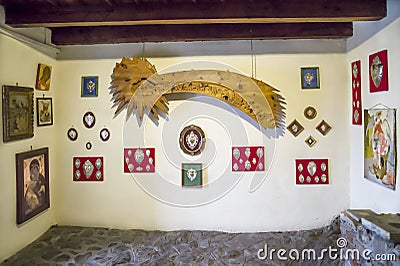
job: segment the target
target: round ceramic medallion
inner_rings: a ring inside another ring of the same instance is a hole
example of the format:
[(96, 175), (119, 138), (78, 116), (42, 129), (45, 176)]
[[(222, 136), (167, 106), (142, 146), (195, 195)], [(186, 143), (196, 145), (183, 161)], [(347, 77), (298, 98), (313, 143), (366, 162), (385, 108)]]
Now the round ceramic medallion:
[(199, 127), (195, 125), (190, 125), (186, 127), (181, 131), (179, 140), (180, 146), (183, 152), (184, 152), (191, 155), (196, 155), (200, 154), (202, 149), (203, 149), (205, 140), (205, 135), (202, 129)]

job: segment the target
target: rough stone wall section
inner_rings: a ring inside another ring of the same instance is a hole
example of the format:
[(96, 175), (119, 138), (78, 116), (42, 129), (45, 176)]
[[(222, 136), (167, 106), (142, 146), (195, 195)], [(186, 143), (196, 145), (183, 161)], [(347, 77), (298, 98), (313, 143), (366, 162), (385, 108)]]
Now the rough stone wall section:
[[(345, 239), (345, 247), (343, 253), (348, 265), (400, 265), (400, 243), (396, 243), (392, 241), (383, 239), (378, 233), (367, 228), (361, 223), (362, 215), (355, 216), (350, 214), (347, 212), (340, 213), (340, 229), (342, 237)], [(349, 252), (352, 251), (358, 250), (359, 259), (357, 260), (355, 253)], [(363, 255), (367, 257), (372, 259), (366, 259)]]

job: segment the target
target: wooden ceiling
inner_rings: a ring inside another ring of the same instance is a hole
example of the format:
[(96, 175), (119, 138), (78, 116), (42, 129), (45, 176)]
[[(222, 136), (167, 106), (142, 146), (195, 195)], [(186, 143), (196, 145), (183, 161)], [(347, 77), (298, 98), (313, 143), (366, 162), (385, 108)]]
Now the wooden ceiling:
[(52, 35), (52, 43), (56, 45), (81, 45), (150, 42), (192, 41), (213, 40), (242, 40), (297, 39), (326, 39), (347, 38), (353, 35), (353, 21), (368, 21), (379, 20), (385, 17), (387, 13), (387, 7), (386, 0), (0, 0), (0, 4), (4, 7), (7, 25), (18, 28), (37, 27), (45, 27), (51, 29)]

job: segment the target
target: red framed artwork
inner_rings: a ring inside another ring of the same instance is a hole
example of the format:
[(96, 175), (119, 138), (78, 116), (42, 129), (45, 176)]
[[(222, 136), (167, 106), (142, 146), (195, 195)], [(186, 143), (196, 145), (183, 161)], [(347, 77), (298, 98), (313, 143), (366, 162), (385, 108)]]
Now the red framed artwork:
[(389, 90), (388, 85), (388, 65), (387, 50), (383, 50), (369, 56), (369, 75), (370, 91), (371, 93), (383, 91), (387, 91)]
[(352, 89), (352, 124), (355, 125), (361, 125), (362, 123), (362, 112), (361, 91), (361, 64), (360, 60), (351, 63), (352, 81), (351, 85)]
[(235, 146), (232, 149), (232, 172), (245, 171), (265, 171), (264, 158), (264, 146)]
[(324, 185), (329, 184), (329, 170), (328, 159), (295, 159), (296, 173), (296, 185)]
[(88, 157), (83, 157), (77, 156), (73, 158), (73, 181), (104, 181), (104, 160), (102, 156)]

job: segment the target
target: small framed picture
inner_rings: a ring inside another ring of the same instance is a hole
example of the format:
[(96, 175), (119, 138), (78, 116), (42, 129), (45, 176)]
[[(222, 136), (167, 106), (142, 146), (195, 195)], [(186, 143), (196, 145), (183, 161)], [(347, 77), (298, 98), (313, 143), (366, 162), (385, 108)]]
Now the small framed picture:
[(37, 90), (48, 91), (50, 90), (50, 83), (52, 67), (44, 64), (38, 64), (37, 75), (36, 79), (36, 83), (35, 87)]
[(17, 193), (17, 224), (21, 224), (42, 212), (50, 207), (49, 176), (49, 162), (48, 147), (16, 154), (16, 175)]
[(53, 125), (53, 115), (52, 102), (52, 98), (36, 98), (37, 112), (37, 125), (40, 126), (46, 126)]
[(202, 172), (202, 164), (200, 163), (182, 163), (182, 186), (185, 187), (201, 187), (203, 183)]
[(319, 68), (320, 67), (304, 67), (306, 68), (301, 68), (301, 76), (302, 84), (301, 82), (302, 89), (316, 89), (320, 88)]
[(83, 76), (81, 82), (81, 97), (97, 97), (98, 95), (98, 76)]

